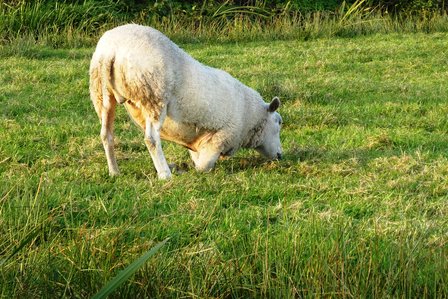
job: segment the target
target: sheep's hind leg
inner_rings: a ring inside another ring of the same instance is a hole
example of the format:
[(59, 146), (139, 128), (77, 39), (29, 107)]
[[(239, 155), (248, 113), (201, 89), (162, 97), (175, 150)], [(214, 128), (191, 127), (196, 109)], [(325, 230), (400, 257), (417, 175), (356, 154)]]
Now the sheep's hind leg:
[(119, 175), (119, 171), (114, 152), (114, 143), (113, 126), (115, 115), (116, 102), (114, 97), (109, 94), (105, 94), (102, 104), (101, 113), (101, 125), (102, 125), (100, 134), (107, 160), (109, 172), (111, 176)]
[(163, 121), (165, 116), (164, 113), (160, 117), (159, 121), (152, 121), (149, 116), (146, 117), (145, 132), (145, 143), (148, 149), (158, 174), (159, 179), (169, 179), (171, 176), (171, 172), (164, 155), (161, 144), (160, 131), (162, 127)]

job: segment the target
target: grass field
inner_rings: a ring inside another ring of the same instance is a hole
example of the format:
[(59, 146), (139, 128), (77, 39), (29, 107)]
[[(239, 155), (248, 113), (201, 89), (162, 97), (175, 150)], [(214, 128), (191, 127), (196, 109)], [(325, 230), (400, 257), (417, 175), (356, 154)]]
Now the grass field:
[(117, 154), (122, 176), (109, 178), (104, 153), (99, 136), (100, 125), (88, 96), (88, 66), (93, 48), (55, 50), (41, 46), (3, 47), (0, 53), (0, 261), (0, 296), (4, 298), (68, 297), (87, 298), (94, 294), (119, 271), (161, 240), (170, 237), (168, 244), (115, 293), (116, 297), (260, 298), (331, 297), (354, 298), (446, 298), (448, 294), (448, 52), (446, 33), (425, 33), (293, 41), (186, 44), (180, 45), (203, 63), (226, 70), (246, 84), (256, 89), (268, 100), (277, 94), (284, 103), (280, 110), (284, 120), (282, 135), (285, 160), (267, 163), (251, 151), (240, 151), (235, 157), (218, 162), (215, 170), (208, 174), (196, 173), (185, 149), (166, 142), (164, 148), (168, 161), (180, 165), (186, 173), (176, 174), (170, 182), (158, 181), (141, 135), (121, 108), (116, 122)]

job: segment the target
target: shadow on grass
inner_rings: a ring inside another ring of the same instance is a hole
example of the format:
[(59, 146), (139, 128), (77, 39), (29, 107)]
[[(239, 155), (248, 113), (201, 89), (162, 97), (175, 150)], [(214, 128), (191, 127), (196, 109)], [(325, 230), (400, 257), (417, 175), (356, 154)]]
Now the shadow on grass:
[[(237, 173), (249, 170), (270, 170), (275, 169), (280, 170), (284, 168), (288, 168), (298, 163), (307, 161), (318, 164), (327, 163), (339, 163), (343, 161), (355, 158), (366, 163), (370, 160), (385, 155), (389, 156), (394, 154), (391, 152), (387, 152), (387, 153), (379, 151), (358, 149), (356, 150), (341, 150), (337, 151), (320, 148), (303, 147), (305, 148), (295, 148), (284, 151), (282, 160), (269, 160), (257, 154), (248, 154), (243, 157), (239, 156), (233, 157), (227, 157), (218, 161), (216, 166), (221, 168), (228, 173)], [(194, 170), (194, 166), (190, 165), (189, 170)]]
[[(308, 162), (318, 164), (337, 164), (352, 160), (356, 160), (360, 167), (368, 166), (371, 161), (381, 157), (386, 158), (404, 155), (414, 155), (422, 152), (429, 156), (439, 157), (441, 156), (448, 157), (447, 152), (443, 150), (442, 144), (434, 144), (432, 145), (419, 145), (403, 147), (399, 145), (377, 148), (332, 149), (328, 149), (321, 147), (295, 147), (285, 151), (282, 160), (276, 161), (270, 161), (260, 156), (248, 154), (246, 157), (231, 157), (217, 162), (227, 173), (234, 173), (243, 172), (249, 170), (265, 170), (270, 171), (275, 168), (280, 171), (302, 162)], [(194, 166), (190, 168), (194, 170)]]

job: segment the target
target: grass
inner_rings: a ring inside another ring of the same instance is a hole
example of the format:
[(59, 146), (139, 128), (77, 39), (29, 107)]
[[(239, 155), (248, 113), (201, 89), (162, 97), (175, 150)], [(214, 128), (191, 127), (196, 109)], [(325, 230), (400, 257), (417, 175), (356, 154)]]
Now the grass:
[(116, 178), (108, 178), (106, 161), (99, 136), (100, 126), (88, 96), (88, 65), (94, 48), (58, 49), (30, 44), (20, 49), (13, 44), (2, 47), (0, 69), (0, 280), (0, 296), (6, 298), (39, 297), (91, 297), (119, 272), (159, 242), (169, 237), (170, 241), (113, 295), (117, 297), (275, 297), (397, 297), (444, 298), (448, 296), (448, 200), (448, 103), (446, 33), (382, 34), (349, 38), (325, 38), (309, 40), (190, 43), (181, 43), (182, 47), (202, 62), (226, 70), (246, 84), (260, 91), (267, 100), (278, 94), (284, 103), (280, 110), (285, 124), (282, 132), (285, 160), (267, 163), (251, 151), (241, 151), (233, 158), (221, 161), (212, 173), (202, 174), (194, 171), (185, 149), (169, 143), (164, 144), (167, 160), (183, 167), (187, 173), (177, 175), (169, 182), (158, 181), (140, 132), (130, 122), (123, 109), (119, 109), (116, 127), (118, 161), (123, 174)]
[[(68, 1), (50, 1), (40, 0), (32, 1), (18, 0), (0, 3), (0, 45), (12, 45), (20, 49), (25, 44), (36, 44), (57, 48), (72, 48), (93, 47), (96, 43), (99, 35), (109, 29), (119, 25), (132, 22), (156, 27), (177, 41), (183, 43), (216, 41), (225, 42), (288, 40), (294, 39), (307, 40), (316, 38), (349, 37), (383, 33), (410, 33), (423, 32), (427, 33), (448, 32), (448, 16), (445, 10), (421, 9), (417, 11), (406, 11), (404, 3), (400, 14), (388, 13), (386, 9), (379, 6), (370, 7), (370, 1), (357, 0), (350, 4), (344, 1), (340, 7), (332, 11), (323, 11), (314, 9), (337, 7), (335, 2), (318, 3), (314, 2), (301, 5), (302, 11), (297, 10), (299, 4), (290, 2), (282, 8), (270, 10), (264, 1), (256, 2), (254, 6), (229, 6), (228, 0), (220, 6), (207, 1), (200, 7), (182, 9), (164, 2), (157, 5), (137, 6), (119, 1), (106, 0), (98, 1), (89, 0), (72, 2)], [(162, 6), (168, 11), (163, 12)], [(394, 8), (400, 10), (400, 5)], [(157, 13), (157, 7), (162, 10)]]

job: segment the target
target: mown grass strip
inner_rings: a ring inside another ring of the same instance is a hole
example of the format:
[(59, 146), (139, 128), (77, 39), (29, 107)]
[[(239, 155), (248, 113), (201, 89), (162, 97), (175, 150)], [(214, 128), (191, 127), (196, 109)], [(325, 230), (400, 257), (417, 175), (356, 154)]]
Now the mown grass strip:
[(196, 173), (186, 149), (168, 142), (164, 143), (167, 159), (172, 163), (185, 166), (185, 174), (177, 174), (170, 183), (159, 182), (139, 131), (130, 121), (123, 106), (117, 109), (116, 129), (118, 162), (124, 171), (121, 177), (109, 178), (99, 133), (99, 123), (89, 98), (88, 69), (93, 48), (57, 50), (36, 45), (0, 53), (0, 81), (4, 83), (0, 95), (0, 257), (5, 258), (35, 230), (45, 226), (44, 231), (29, 242), (0, 269), (0, 298), (91, 298), (112, 278), (155, 244), (151, 240), (161, 240), (170, 235), (169, 247), (174, 251), (162, 250), (109, 296), (128, 298), (175, 298), (179, 297), (218, 298), (253, 298), (336, 297), (375, 298), (392, 297), (447, 298), (448, 210), (448, 143), (446, 57), (448, 34), (377, 34), (363, 37), (240, 43), (179, 43), (182, 48), (203, 63), (225, 70), (269, 99), (278, 94), (284, 103), (280, 109), (284, 122), (282, 137), (285, 158), (277, 162), (265, 162), (250, 151), (241, 151), (234, 157), (218, 162), (216, 169), (206, 174)]

